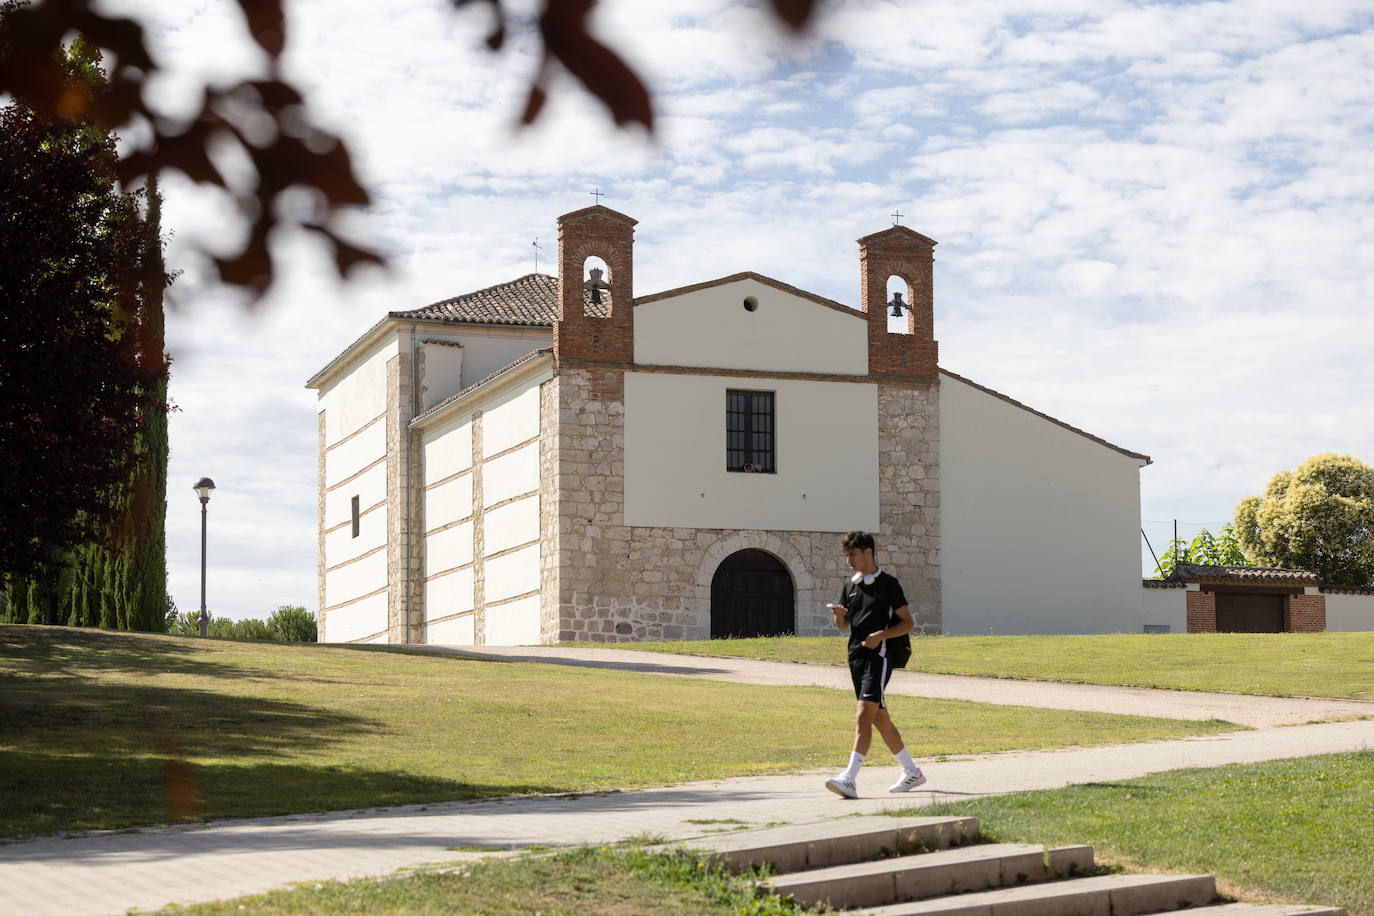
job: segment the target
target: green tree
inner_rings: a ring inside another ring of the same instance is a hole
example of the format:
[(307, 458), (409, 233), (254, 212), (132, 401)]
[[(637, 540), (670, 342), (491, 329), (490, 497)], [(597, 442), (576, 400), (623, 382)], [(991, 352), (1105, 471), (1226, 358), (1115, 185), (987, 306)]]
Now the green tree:
[[(0, 455), (9, 471), (0, 481), (0, 569), (12, 601), (1, 619), (159, 631), (165, 627), (165, 498), (167, 451), (167, 361), (164, 355), (163, 293), (171, 279), (162, 260), (161, 197), (154, 181), (143, 193), (121, 193), (115, 181), (115, 137), (88, 119), (42, 118), (15, 101), (0, 111), (0, 287), (5, 293), (5, 315), (0, 327)], [(60, 63), (75, 109), (86, 110), (109, 90), (99, 52), (78, 39), (62, 53)], [(6, 0), (0, 6), (0, 61), (13, 50), (7, 25), (18, 3)]]
[(1226, 523), (1215, 536), (1205, 527), (1189, 542), (1182, 539), (1172, 539), (1169, 547), (1160, 558), (1156, 573), (1158, 579), (1168, 578), (1179, 564), (1219, 566), (1242, 566), (1251, 565), (1241, 546), (1232, 524)]
[(1374, 468), (1349, 455), (1322, 453), (1309, 458), (1295, 470), (1276, 473), (1261, 496), (1248, 496), (1237, 505), (1234, 518), (1236, 531), (1243, 549), (1263, 565), (1311, 570), (1328, 583), (1359, 586), (1374, 583)]
[(275, 638), (285, 641), (300, 642), (318, 642), (318, 633), (316, 617), (301, 606), (282, 605), (267, 620), (268, 627), (276, 634)]

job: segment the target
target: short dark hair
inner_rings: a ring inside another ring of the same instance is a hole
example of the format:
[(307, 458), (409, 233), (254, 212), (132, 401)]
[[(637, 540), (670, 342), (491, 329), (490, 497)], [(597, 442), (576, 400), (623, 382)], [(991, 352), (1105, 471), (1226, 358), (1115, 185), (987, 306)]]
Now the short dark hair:
[(856, 530), (849, 533), (844, 537), (842, 545), (845, 552), (852, 550), (864, 550), (875, 551), (875, 540), (871, 534), (861, 531)]

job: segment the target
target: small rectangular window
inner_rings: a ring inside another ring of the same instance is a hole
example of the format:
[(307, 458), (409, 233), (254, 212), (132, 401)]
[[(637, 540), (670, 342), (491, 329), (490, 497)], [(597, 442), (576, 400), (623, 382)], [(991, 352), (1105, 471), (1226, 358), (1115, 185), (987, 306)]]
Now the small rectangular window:
[(360, 497), (356, 495), (351, 498), (351, 511), (352, 537), (357, 538), (360, 533)]
[(726, 390), (726, 446), (727, 472), (775, 473), (774, 393), (762, 391)]

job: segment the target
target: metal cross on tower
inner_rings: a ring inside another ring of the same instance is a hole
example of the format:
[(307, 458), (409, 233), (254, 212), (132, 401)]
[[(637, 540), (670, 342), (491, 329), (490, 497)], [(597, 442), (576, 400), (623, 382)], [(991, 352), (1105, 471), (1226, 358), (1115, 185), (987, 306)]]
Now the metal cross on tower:
[(900, 225), (900, 219), (902, 215), (899, 210), (892, 214), (894, 221), (894, 225)]
[(594, 197), (597, 205), (599, 205), (601, 196), (606, 196), (600, 191), (598, 186), (593, 192), (590, 192)]

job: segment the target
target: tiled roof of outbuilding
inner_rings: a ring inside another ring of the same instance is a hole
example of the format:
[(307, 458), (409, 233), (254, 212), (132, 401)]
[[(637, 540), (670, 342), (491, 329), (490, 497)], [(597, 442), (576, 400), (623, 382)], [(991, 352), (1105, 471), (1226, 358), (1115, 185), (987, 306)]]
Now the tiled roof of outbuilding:
[(1216, 581), (1227, 581), (1257, 584), (1318, 584), (1321, 578), (1309, 570), (1222, 565), (1209, 565), (1177, 564), (1171, 577), (1176, 580), (1193, 581), (1207, 580)]
[[(417, 309), (389, 313), (389, 317), (405, 320), (424, 320), (463, 323), (488, 324), (552, 328), (558, 312), (558, 281), (556, 277), (540, 274), (529, 274), (514, 280), (436, 302)], [(605, 318), (605, 303), (594, 304), (584, 295), (590, 314)]]

